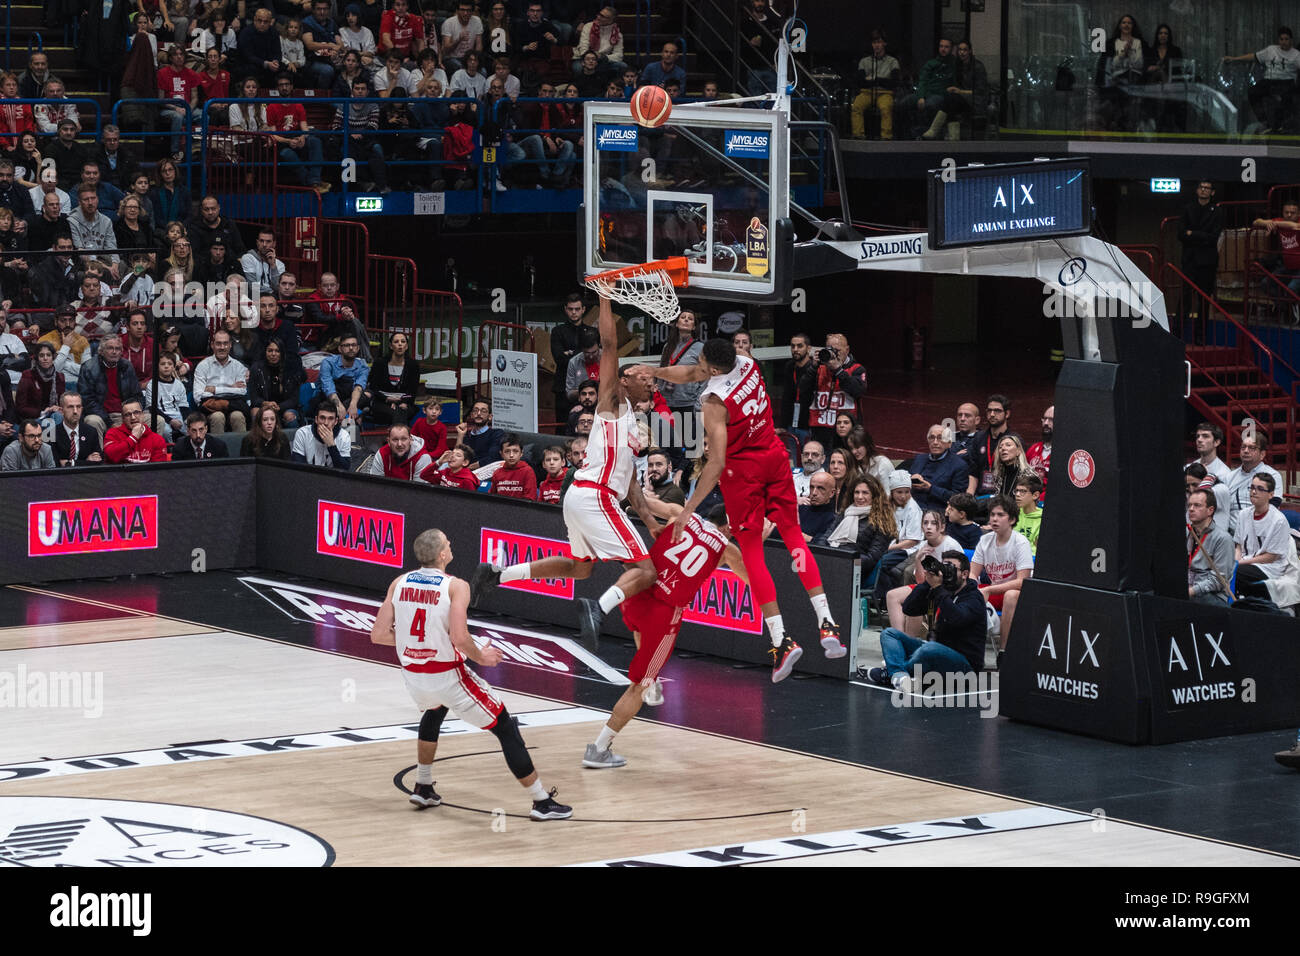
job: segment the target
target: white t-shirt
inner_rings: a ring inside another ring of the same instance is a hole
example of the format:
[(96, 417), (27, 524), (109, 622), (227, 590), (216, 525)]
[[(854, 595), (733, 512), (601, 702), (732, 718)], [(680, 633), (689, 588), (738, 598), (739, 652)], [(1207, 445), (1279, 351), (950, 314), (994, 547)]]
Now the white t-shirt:
[[(7, 331), (0, 335), (0, 356), (19, 355), (28, 354), (28, 350), (20, 338)], [(21, 372), (9, 370), (9, 375), (12, 385), (16, 387), (21, 379)]]
[(1255, 57), (1265, 68), (1264, 80), (1295, 81), (1300, 67), (1300, 49), (1293, 47), (1285, 52), (1278, 45), (1272, 44), (1256, 52)]
[[(441, 86), (443, 97), (449, 94), (448, 80), (445, 71), (439, 67), (435, 67), (432, 73), (433, 78), (437, 79)], [(421, 82), (424, 80), (424, 75), (420, 70), (411, 71), (412, 81), (412, 85), (408, 92), (412, 96), (416, 96), (416, 90)]]
[[(323, 467), (332, 467), (333, 463), (327, 448), (317, 439), (314, 421), (310, 422), (296, 430), (290, 452), (303, 455), (308, 464)], [(340, 428), (334, 436), (335, 446), (343, 458), (351, 458), (351, 439), (348, 429)]]
[(802, 497), (806, 497), (809, 493), (811, 477), (824, 469), (819, 468), (811, 473), (806, 473), (801, 469), (794, 471), (793, 476), (793, 481), (796, 491), (797, 496)]
[(915, 573), (917, 582), (924, 581), (924, 571), (921, 566), (921, 559), (927, 555), (932, 555), (941, 561), (943, 553), (951, 550), (965, 553), (961, 544), (946, 534), (938, 547), (932, 547), (923, 541), (918, 547), (916, 552)]
[(339, 27), (339, 38), (342, 42), (345, 49), (356, 50), (360, 52), (373, 54), (376, 50), (376, 42), (373, 34), (366, 26), (360, 26), (357, 31), (353, 31), (345, 25)]
[(1013, 530), (1009, 540), (1004, 546), (997, 543), (995, 531), (982, 535), (970, 563), (981, 565), (993, 585), (1015, 578), (1019, 570), (1032, 570), (1034, 564), (1032, 551), (1027, 538)]
[(445, 38), (449, 38), (453, 43), (446, 55), (459, 59), (474, 46), (475, 37), (481, 36), (483, 32), (482, 21), (476, 16), (471, 16), (467, 24), (463, 26), (457, 17), (453, 15), (444, 20), (441, 27), (441, 35)]
[(486, 94), (488, 85), (488, 77), (480, 72), (472, 75), (463, 69), (459, 69), (453, 74), (448, 91), (460, 90), (475, 99), (480, 99)]
[(1287, 571), (1289, 566), (1287, 560), (1290, 525), (1278, 509), (1270, 505), (1263, 518), (1255, 518), (1253, 511), (1238, 514), (1235, 543), (1241, 546), (1243, 555), (1247, 557), (1266, 552), (1279, 556), (1279, 560), (1255, 565), (1269, 578), (1279, 577)]
[(908, 540), (914, 540), (918, 543), (907, 548), (906, 553), (911, 556), (918, 550), (923, 539), (922, 520), (923, 514), (919, 506), (914, 499), (909, 499), (905, 506), (895, 508), (895, 516), (898, 527), (897, 541)]
[[(38, 186), (28, 189), (36, 215), (40, 215), (44, 202), (44, 189)], [(66, 216), (70, 216), (72, 212), (72, 205), (69, 193), (57, 188), (53, 191), (59, 196), (61, 213)]]
[[(410, 97), (414, 95), (417, 74), (404, 68), (399, 68), (393, 88), (403, 88)], [(372, 87), (376, 93), (389, 87), (389, 78), (387, 68), (375, 71), (371, 77)]]

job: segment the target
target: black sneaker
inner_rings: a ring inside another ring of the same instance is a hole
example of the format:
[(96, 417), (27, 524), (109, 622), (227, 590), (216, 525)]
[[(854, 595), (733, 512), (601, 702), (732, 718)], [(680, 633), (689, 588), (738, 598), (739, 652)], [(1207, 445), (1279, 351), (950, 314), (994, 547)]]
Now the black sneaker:
[(540, 821), (563, 819), (569, 819), (572, 815), (572, 807), (561, 804), (554, 799), (558, 791), (554, 786), (545, 799), (534, 801), (530, 814), (531, 820)]
[(790, 675), (794, 664), (802, 655), (802, 648), (787, 635), (783, 637), (780, 647), (771, 647), (769, 652), (772, 656), (773, 670), (771, 679), (773, 683), (780, 682)]
[(882, 666), (880, 667), (872, 667), (866, 673), (867, 680), (876, 685), (888, 689), (892, 689), (893, 685), (887, 669)]
[(480, 562), (470, 582), (471, 591), (470, 608), (477, 608), (480, 600), (483, 595), (495, 589), (500, 583), (501, 571), (488, 562)]
[(1282, 765), (1294, 769), (1300, 770), (1300, 742), (1298, 742), (1289, 750), (1275, 753), (1275, 760)]
[(441, 798), (435, 791), (432, 784), (421, 784), (417, 783), (409, 798), (409, 802), (421, 810), (426, 808), (440, 806)]
[(590, 650), (595, 651), (598, 646), (600, 632), (606, 615), (601, 609), (598, 602), (587, 598), (579, 598), (579, 637), (582, 643)]
[(996, 656), (994, 669), (999, 672), (1002, 670), (1004, 655), (1004, 650), (998, 650)]

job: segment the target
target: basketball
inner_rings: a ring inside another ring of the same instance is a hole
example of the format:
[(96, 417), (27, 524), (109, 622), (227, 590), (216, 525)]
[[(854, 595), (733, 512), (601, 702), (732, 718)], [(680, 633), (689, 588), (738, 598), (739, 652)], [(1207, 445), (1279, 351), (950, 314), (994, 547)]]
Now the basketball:
[(639, 125), (652, 128), (661, 126), (668, 118), (673, 104), (662, 86), (647, 85), (636, 89), (631, 101), (631, 110), (633, 118)]

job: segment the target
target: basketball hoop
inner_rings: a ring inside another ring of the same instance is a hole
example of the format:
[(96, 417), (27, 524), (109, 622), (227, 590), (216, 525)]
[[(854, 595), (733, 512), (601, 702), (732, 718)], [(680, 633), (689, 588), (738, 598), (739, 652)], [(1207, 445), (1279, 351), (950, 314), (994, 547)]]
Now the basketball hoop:
[(639, 309), (663, 324), (672, 324), (681, 311), (675, 287), (688, 285), (689, 266), (686, 257), (673, 257), (664, 260), (654, 261), (586, 276), (585, 283), (604, 297)]

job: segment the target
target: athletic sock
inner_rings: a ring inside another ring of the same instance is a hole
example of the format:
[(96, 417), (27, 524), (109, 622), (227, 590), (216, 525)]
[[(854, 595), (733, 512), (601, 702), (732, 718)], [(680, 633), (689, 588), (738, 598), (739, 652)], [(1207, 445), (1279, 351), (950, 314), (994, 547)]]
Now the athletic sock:
[(618, 733), (612, 730), (607, 724), (601, 730), (595, 742), (595, 746), (598, 751), (604, 751), (608, 749)]
[(417, 784), (433, 784), (432, 765), (430, 762), (429, 764), (417, 764), (417, 776), (416, 780)]
[(500, 575), (500, 582), (505, 583), (529, 579), (531, 563), (523, 563), (509, 566), (502, 569)]
[(603, 613), (608, 614), (615, 608), (625, 600), (625, 594), (617, 585), (613, 585), (601, 596), (598, 603)]
[(534, 784), (527, 788), (528, 795), (532, 798), (534, 802), (540, 801), (546, 799), (548, 795), (540, 780), (541, 779), (537, 779)]
[(778, 614), (765, 619), (768, 628), (771, 641), (774, 647), (779, 647), (784, 639), (785, 634), (783, 626), (782, 616)]
[(825, 594), (823, 593), (815, 596), (810, 596), (811, 602), (817, 616), (819, 623), (824, 621), (834, 624), (835, 622), (830, 610), (828, 601)]

